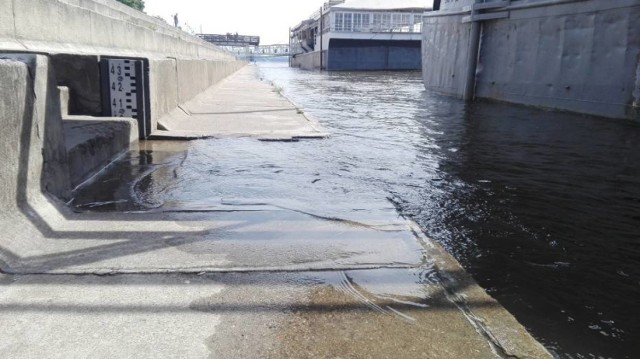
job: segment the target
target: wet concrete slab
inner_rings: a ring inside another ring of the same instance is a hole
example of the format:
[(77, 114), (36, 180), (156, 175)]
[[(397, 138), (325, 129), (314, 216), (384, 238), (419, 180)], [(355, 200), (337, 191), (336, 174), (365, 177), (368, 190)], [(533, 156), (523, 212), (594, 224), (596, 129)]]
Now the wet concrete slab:
[[(464, 288), (445, 288), (440, 283), (436, 269), (426, 268), (421, 270), (349, 271), (290, 273), (266, 273), (87, 276), (4, 276), (0, 282), (0, 319), (6, 331), (0, 339), (0, 356), (15, 358), (115, 357), (264, 358), (387, 358), (498, 358), (502, 357), (543, 358), (550, 356), (521, 329), (508, 332), (518, 347), (503, 346), (493, 335), (501, 332), (481, 327), (481, 323), (491, 323), (491, 319), (472, 315), (475, 308), (487, 308), (499, 312), (501, 307), (488, 296), (467, 296), (464, 302), (451, 298), (451, 291), (465, 292)], [(519, 328), (512, 318), (501, 323), (504, 327)]]
[(253, 207), (249, 212), (239, 208), (199, 212), (139, 213), (58, 213), (36, 210), (39, 228), (21, 217), (11, 218), (12, 226), (22, 227), (20, 234), (3, 241), (0, 253), (2, 271), (7, 273), (22, 274), (54, 273), (79, 274), (155, 273), (178, 272), (183, 273), (245, 271), (308, 270), (420, 266), (424, 263), (423, 249), (410, 222), (394, 223), (384, 226), (320, 218), (308, 214), (285, 210)]
[(292, 357), (371, 357), (490, 358), (499, 357), (550, 358), (544, 348), (507, 312), (465, 273), (458, 263), (410, 221), (394, 219), (389, 226), (379, 227), (362, 223), (321, 218), (287, 210), (234, 210), (218, 211), (126, 213), (73, 213), (52, 203), (35, 203), (26, 216), (3, 214), (0, 221), (14, 236), (4, 236), (0, 253), (0, 322), (8, 329), (0, 340), (0, 356), (15, 358), (39, 357), (100, 356), (145, 357), (170, 356), (242, 358), (249, 357), (287, 358)]
[(151, 139), (187, 139), (237, 137), (254, 137), (267, 140), (287, 140), (305, 138), (324, 138), (329, 134), (314, 120), (280, 93), (280, 89), (261, 79), (257, 67), (249, 65), (245, 67), (159, 120), (159, 130), (153, 131)]
[[(221, 141), (217, 149), (204, 142), (197, 148), (167, 144), (161, 153), (139, 149), (135, 167), (130, 172), (133, 181), (118, 189), (149, 206), (140, 211), (84, 212), (41, 193), (41, 188), (18, 183), (13, 199), (6, 196), (0, 218), (0, 322), (6, 330), (0, 340), (0, 356), (13, 358), (48, 357), (301, 357), (517, 357), (548, 358), (546, 350), (507, 312), (464, 272), (458, 263), (410, 221), (398, 215), (384, 193), (363, 185), (351, 186), (313, 166), (317, 162), (306, 160), (288, 167), (305, 146), (293, 146), (288, 150), (271, 142), (267, 148), (235, 139), (236, 144)], [(153, 197), (171, 186), (181, 187), (188, 202)], [(110, 181), (123, 182), (122, 172), (105, 175), (92, 182), (97, 193)], [(198, 183), (212, 187), (229, 186), (224, 198), (214, 201), (218, 193), (198, 189)], [(247, 168), (264, 170), (264, 182), (243, 182), (254, 178)], [(232, 167), (234, 176), (225, 178), (214, 169), (219, 165)], [(348, 166), (338, 163), (337, 171), (350, 174)], [(29, 172), (19, 176), (32, 177), (41, 174)], [(296, 186), (282, 178), (292, 177)], [(324, 164), (335, 164), (333, 157)]]

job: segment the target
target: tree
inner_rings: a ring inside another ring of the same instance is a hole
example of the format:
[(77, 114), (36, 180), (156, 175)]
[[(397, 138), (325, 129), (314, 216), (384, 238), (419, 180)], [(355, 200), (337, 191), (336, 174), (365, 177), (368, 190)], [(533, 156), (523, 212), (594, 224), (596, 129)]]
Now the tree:
[(145, 6), (144, 0), (116, 0), (122, 3), (140, 11), (143, 11)]

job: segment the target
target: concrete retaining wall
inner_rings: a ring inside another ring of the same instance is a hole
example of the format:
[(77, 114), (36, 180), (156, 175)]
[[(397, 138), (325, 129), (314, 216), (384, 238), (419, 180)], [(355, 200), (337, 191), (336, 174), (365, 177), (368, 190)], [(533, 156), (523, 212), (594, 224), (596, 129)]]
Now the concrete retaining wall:
[(154, 95), (151, 96), (152, 120), (152, 128), (157, 128), (157, 122), (159, 118), (177, 108), (180, 103), (179, 99), (180, 97), (178, 90), (178, 71), (176, 59), (155, 59), (150, 61), (150, 93)]
[[(323, 51), (322, 68), (331, 71), (347, 71), (351, 70), (362, 71), (389, 70), (420, 70), (421, 64), (420, 41), (365, 40), (331, 39), (328, 49)], [(307, 70), (320, 69), (321, 64), (319, 51), (294, 55), (291, 66)]]
[(0, 167), (0, 182), (4, 187), (0, 194), (0, 210), (7, 211), (14, 209), (18, 192), (18, 181), (24, 182), (25, 175), (19, 170), (21, 158), (20, 148), (24, 122), (31, 121), (33, 114), (32, 104), (34, 99), (32, 94), (33, 82), (29, 75), (29, 70), (26, 63), (0, 59), (0, 97), (0, 124), (3, 128), (0, 132), (0, 153), (4, 154), (3, 163)]
[(0, 180), (4, 188), (0, 193), (0, 209), (8, 211), (15, 210), (19, 205), (28, 201), (37, 202), (45, 190), (61, 198), (68, 198), (70, 190), (68, 164), (60, 108), (59, 97), (54, 74), (47, 57), (40, 55), (16, 55), (14, 56), (0, 56), (0, 124), (0, 152), (3, 158), (3, 164), (0, 168)]
[[(149, 86), (150, 114), (154, 127), (159, 119), (245, 65), (230, 53), (113, 0), (0, 0), (0, 58), (9, 58), (0, 62), (0, 119), (2, 127), (0, 152), (5, 160), (0, 179), (11, 190), (3, 192), (0, 206), (23, 201), (31, 194), (41, 197), (43, 190), (62, 198), (68, 198), (72, 187), (101, 169), (112, 158), (128, 148), (129, 143), (134, 140), (134, 126), (128, 121), (118, 121), (104, 117), (100, 65), (102, 58), (132, 58), (142, 60), (149, 64)], [(83, 119), (86, 123), (64, 125), (61, 117), (60, 92), (57, 86), (65, 86), (65, 113), (96, 117)], [(69, 140), (65, 138), (65, 127), (70, 137), (74, 132), (82, 134)], [(93, 130), (80, 131), (90, 122)], [(69, 158), (73, 158), (73, 167), (69, 167)]]
[(66, 116), (63, 122), (64, 126), (69, 169), (69, 175), (72, 188), (77, 187), (110, 164), (115, 159), (129, 151), (132, 143), (135, 143), (138, 137), (138, 129), (136, 120), (129, 118), (122, 118), (98, 119), (87, 116)]
[(209, 61), (201, 60), (177, 59), (178, 88), (178, 102), (183, 103), (191, 99), (202, 92), (213, 84), (217, 83), (244, 65), (244, 63), (240, 62)]
[[(298, 67), (304, 70), (309, 70), (320, 69), (321, 64), (320, 57), (320, 52), (313, 52), (300, 54), (295, 55), (292, 60), (292, 67)], [(326, 51), (323, 51), (323, 54), (326, 61)], [(326, 62), (323, 63), (323, 69), (327, 68), (326, 67)]]
[[(481, 21), (482, 31), (475, 85), (475, 96), (479, 97), (617, 118), (639, 119), (640, 89), (638, 75), (640, 58), (640, 0), (559, 0), (555, 1), (519, 0), (507, 7), (482, 11), (483, 15), (496, 15), (500, 12), (507, 12), (507, 18)], [(462, 21), (471, 14), (461, 10), (460, 3), (443, 3), (443, 11), (428, 15), (425, 20), (423, 34), (423, 75), (426, 88), (458, 96), (463, 95), (470, 41), (471, 23)]]
[(235, 58), (227, 52), (204, 41), (178, 30), (161, 20), (151, 17), (113, 0), (0, 0), (0, 49), (18, 52), (32, 52), (61, 53), (148, 57), (154, 54), (161, 57), (194, 58), (231, 61)]
[(330, 42), (327, 69), (339, 71), (352, 70), (362, 71), (379, 70), (421, 70), (421, 47), (419, 41), (377, 40), (364, 40), (332, 39)]
[(99, 56), (91, 55), (82, 56), (67, 54), (50, 55), (51, 62), (56, 74), (58, 85), (69, 88), (69, 114), (76, 115), (81, 115), (102, 116), (102, 111), (101, 77), (99, 66)]
[(179, 104), (183, 104), (244, 66), (244, 61), (214, 61), (186, 59), (158, 59), (150, 61), (150, 87), (152, 128), (157, 128), (158, 120), (176, 108)]
[(192, 98), (243, 66), (245, 62), (237, 61), (232, 54), (171, 26), (161, 20), (151, 17), (113, 0), (0, 0), (0, 52), (33, 52), (50, 54), (61, 86), (68, 87), (70, 96), (69, 111), (71, 115), (102, 116), (102, 94), (100, 88), (100, 77), (99, 60), (104, 57), (114, 57), (147, 59), (150, 69), (150, 95), (152, 124), (178, 106)]
[(426, 88), (461, 97), (464, 93), (466, 65), (470, 44), (470, 36), (471, 24), (462, 24), (462, 15), (455, 16), (433, 17), (426, 18), (423, 25), (423, 42), (422, 46), (423, 76), (424, 83)]

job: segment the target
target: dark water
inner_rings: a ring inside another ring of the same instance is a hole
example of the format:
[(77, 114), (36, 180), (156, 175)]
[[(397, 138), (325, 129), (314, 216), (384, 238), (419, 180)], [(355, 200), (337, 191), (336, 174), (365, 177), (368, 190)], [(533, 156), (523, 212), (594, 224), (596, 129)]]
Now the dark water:
[(324, 74), (298, 71), (269, 64), (262, 67), (263, 75), (284, 89), (286, 94), (322, 122), (333, 135), (330, 156), (356, 167), (348, 175), (388, 193), (401, 212), (416, 220), (429, 235), (443, 244), (484, 287), (504, 305), (548, 347), (564, 358), (599, 357), (640, 358), (640, 243), (640, 126), (623, 122), (590, 118), (499, 104), (478, 104), (467, 107), (460, 101), (425, 91), (419, 73), (340, 73)]
[[(476, 279), (552, 351), (562, 358), (640, 358), (640, 229), (640, 126), (632, 123), (550, 112), (502, 104), (479, 103), (468, 106), (458, 100), (425, 91), (419, 73), (330, 73), (306, 72), (287, 68), (285, 64), (267, 63), (259, 65), (265, 79), (272, 81), (333, 135), (327, 140), (292, 143), (262, 143), (250, 140), (197, 141), (174, 151), (144, 151), (131, 158), (140, 173), (132, 173), (133, 189), (124, 189), (112, 209), (207, 206), (223, 198), (268, 200), (282, 206), (310, 209), (317, 213), (350, 218), (359, 215), (352, 210), (388, 199), (403, 214), (417, 221), (427, 234), (444, 245)], [(80, 192), (76, 203), (81, 207), (95, 200), (95, 195)], [(145, 174), (158, 170), (166, 173), (145, 184)], [(133, 192), (137, 205), (130, 204)]]

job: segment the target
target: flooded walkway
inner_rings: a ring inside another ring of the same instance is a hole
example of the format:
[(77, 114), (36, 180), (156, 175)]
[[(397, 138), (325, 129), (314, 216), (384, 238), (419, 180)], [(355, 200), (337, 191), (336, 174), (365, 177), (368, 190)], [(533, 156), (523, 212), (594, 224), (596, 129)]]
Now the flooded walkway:
[(638, 324), (640, 287), (638, 239), (640, 235), (640, 129), (636, 124), (501, 104), (479, 103), (469, 106), (454, 99), (425, 91), (420, 73), (318, 73), (288, 69), (285, 64), (260, 64), (261, 75), (276, 85), (332, 133), (328, 140), (264, 143), (248, 139), (198, 140), (178, 149), (175, 143), (143, 148), (128, 157), (96, 186), (77, 194), (75, 205), (82, 211), (120, 212), (124, 211), (205, 210), (231, 204), (263, 204), (352, 221), (371, 221), (377, 215), (385, 221), (400, 215), (416, 222), (427, 235), (446, 248), (476, 279), (550, 349), (563, 358), (593, 357), (634, 358), (639, 353), (634, 334), (640, 331)]
[(156, 130), (151, 137), (156, 139), (163, 138), (184, 139), (238, 137), (251, 137), (269, 140), (288, 140), (302, 138), (322, 138), (328, 136), (318, 123), (307, 116), (302, 109), (296, 106), (281, 94), (282, 90), (260, 78), (257, 66), (246, 66), (187, 103), (182, 105), (159, 121), (162, 130)]
[[(295, 197), (302, 188), (281, 193), (277, 198), (268, 194), (286, 187), (231, 186), (212, 174), (209, 178), (223, 188), (235, 188), (238, 194), (217, 198), (194, 193), (194, 202), (162, 201), (164, 190), (187, 183), (188, 169), (216, 151), (198, 152), (198, 145), (216, 144), (227, 148), (228, 161), (242, 163), (249, 158), (234, 151), (261, 149), (269, 160), (268, 145), (275, 151), (290, 143), (261, 142), (254, 139), (201, 140), (193, 143), (148, 142), (85, 189), (97, 196), (107, 194), (115, 199), (78, 207), (79, 214), (38, 204), (29, 222), (22, 217), (4, 220), (24, 229), (19, 240), (3, 241), (1, 250), (3, 276), (0, 280), (0, 321), (11, 329), (0, 341), (0, 353), (7, 357), (68, 356), (70, 352), (94, 356), (112, 354), (116, 342), (118, 356), (157, 357), (157, 349), (165, 355), (244, 357), (387, 357), (412, 358), (418, 356), (437, 358), (549, 357), (546, 352), (507, 311), (481, 289), (448, 254), (411, 221), (399, 216), (389, 201), (376, 192), (352, 202), (359, 195), (341, 197), (319, 189), (318, 206)], [(46, 346), (29, 345), (37, 335)], [(131, 203), (113, 197), (127, 195)]]
[[(0, 340), (0, 354), (4, 357), (108, 356), (139, 357), (177, 356), (192, 357), (357, 357), (440, 358), (551, 357), (500, 304), (485, 292), (442, 247), (423, 234), (423, 230), (397, 211), (387, 192), (352, 176), (354, 168), (339, 157), (326, 156), (332, 141), (264, 142), (254, 138), (225, 138), (187, 142), (165, 141), (144, 142), (77, 193), (71, 210), (48, 198), (32, 199), (26, 211), (2, 214), (0, 221), (13, 238), (1, 237), (0, 320), (9, 331)], [(42, 345), (33, 345), (35, 336)]]

